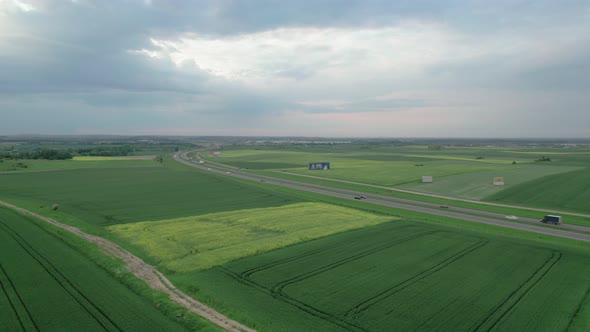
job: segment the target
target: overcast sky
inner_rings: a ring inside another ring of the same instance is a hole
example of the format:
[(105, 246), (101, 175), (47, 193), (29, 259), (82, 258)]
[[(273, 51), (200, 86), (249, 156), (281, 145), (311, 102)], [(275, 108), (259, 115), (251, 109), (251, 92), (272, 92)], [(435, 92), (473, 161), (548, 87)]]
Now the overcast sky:
[(282, 1), (251, 0), (237, 1), (121, 0), (0, 0), (0, 134), (133, 134), (382, 137), (590, 137), (590, 1), (546, 0), (482, 0)]

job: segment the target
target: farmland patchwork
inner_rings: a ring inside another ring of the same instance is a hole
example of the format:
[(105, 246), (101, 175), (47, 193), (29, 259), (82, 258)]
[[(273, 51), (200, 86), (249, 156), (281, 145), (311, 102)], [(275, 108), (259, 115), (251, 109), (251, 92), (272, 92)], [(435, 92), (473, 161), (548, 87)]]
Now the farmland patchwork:
[(277, 207), (240, 210), (160, 221), (116, 225), (108, 228), (113, 233), (124, 240), (134, 244), (169, 270), (176, 271), (200, 270), (223, 264), (236, 259), (265, 252), (300, 242), (322, 237), (347, 230), (370, 226), (397, 219), (396, 218), (371, 214), (353, 209), (318, 203), (299, 203)]

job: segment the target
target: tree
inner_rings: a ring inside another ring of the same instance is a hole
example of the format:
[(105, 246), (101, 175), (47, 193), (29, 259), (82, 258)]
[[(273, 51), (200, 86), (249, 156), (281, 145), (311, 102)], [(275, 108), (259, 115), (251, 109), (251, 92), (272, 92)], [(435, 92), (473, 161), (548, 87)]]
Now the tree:
[(156, 156), (155, 160), (161, 164), (163, 163), (164, 159), (161, 155), (157, 155), (159, 156)]

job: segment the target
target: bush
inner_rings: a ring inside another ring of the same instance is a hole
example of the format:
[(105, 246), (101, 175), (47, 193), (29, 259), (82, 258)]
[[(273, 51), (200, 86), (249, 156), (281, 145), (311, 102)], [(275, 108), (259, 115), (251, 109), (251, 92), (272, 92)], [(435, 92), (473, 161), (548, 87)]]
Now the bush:
[(59, 209), (59, 205), (58, 204), (54, 204), (51, 206), (51, 210), (55, 211)]

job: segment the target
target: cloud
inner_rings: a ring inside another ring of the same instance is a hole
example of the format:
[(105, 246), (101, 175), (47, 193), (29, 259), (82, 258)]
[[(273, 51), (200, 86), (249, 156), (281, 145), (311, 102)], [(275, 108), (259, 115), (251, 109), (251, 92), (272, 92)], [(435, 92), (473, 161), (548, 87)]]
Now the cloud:
[(590, 5), (585, 1), (443, 1), (204, 1), (124, 0), (118, 1), (0, 0), (0, 133), (42, 132), (47, 133), (108, 132), (210, 134), (262, 134), (362, 136), (543, 136), (549, 127), (553, 136), (590, 135), (581, 124), (590, 122), (585, 106), (590, 100), (590, 34)]

